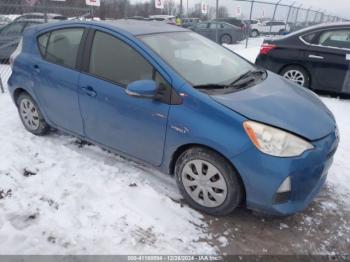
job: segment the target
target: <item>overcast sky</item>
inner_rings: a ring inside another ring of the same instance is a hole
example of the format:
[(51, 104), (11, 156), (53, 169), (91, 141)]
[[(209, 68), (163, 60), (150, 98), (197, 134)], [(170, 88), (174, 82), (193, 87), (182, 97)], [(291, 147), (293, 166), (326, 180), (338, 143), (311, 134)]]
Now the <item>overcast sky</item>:
[[(345, 18), (350, 19), (350, 0), (295, 0), (297, 5), (303, 4), (303, 7), (308, 8), (312, 5), (312, 9), (326, 11), (332, 15), (340, 16)], [(243, 15), (246, 16), (249, 14), (249, 3), (240, 2), (232, 0), (219, 0), (220, 5), (224, 5), (229, 8), (230, 15), (234, 15), (236, 7), (239, 6), (242, 8)], [(253, 16), (257, 17), (261, 17), (263, 15), (267, 16), (271, 16), (272, 10), (273, 12), (273, 7), (266, 5), (262, 5), (256, 4)], [(195, 3), (206, 2), (211, 6), (215, 6), (216, 0), (184, 0), (183, 1), (184, 10), (186, 10), (187, 2), (189, 3), (189, 8), (193, 7)], [(287, 10), (286, 8), (279, 8), (277, 18), (281, 19), (286, 16)], [(282, 0), (281, 3), (290, 4), (294, 2), (294, 0)], [(144, 2), (148, 0), (130, 0), (133, 2)], [(277, 2), (277, 0), (261, 0), (266, 1)], [(307, 14), (300, 14), (301, 17)], [(315, 15), (310, 13), (310, 17)], [(179, 3), (181, 0), (175, 0)]]

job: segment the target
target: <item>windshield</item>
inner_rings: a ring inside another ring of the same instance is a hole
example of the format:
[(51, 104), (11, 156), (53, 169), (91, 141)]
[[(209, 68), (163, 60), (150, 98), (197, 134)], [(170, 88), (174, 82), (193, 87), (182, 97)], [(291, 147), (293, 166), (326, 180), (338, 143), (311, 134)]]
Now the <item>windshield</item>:
[(249, 63), (225, 48), (193, 32), (177, 32), (175, 33), (166, 33), (140, 36), (139, 38), (149, 46), (172, 67), (186, 80), (195, 87), (206, 85), (226, 85), (231, 83), (238, 77), (248, 71), (256, 69)]

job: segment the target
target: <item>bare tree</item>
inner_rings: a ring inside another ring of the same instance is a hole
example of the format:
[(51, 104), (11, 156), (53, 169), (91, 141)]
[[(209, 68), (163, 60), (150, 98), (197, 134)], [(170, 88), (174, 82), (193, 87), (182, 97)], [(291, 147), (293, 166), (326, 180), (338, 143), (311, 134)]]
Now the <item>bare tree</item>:
[(166, 13), (169, 15), (174, 15), (176, 12), (176, 5), (175, 0), (166, 0), (165, 5)]
[(218, 13), (217, 17), (220, 18), (228, 17), (229, 15), (228, 10), (226, 6), (220, 6), (218, 9)]

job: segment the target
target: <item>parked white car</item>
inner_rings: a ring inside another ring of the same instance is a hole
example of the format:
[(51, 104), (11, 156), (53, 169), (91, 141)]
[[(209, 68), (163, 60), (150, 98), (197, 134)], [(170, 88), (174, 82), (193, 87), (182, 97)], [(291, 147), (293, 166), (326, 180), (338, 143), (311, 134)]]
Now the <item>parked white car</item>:
[(172, 24), (176, 24), (176, 17), (171, 15), (152, 15), (148, 17), (152, 20), (158, 21), (162, 21), (166, 23)]
[(290, 26), (284, 22), (282, 21), (269, 21), (251, 20), (250, 23), (251, 29), (250, 34), (252, 37), (256, 37), (260, 35), (261, 34), (284, 34), (290, 31)]

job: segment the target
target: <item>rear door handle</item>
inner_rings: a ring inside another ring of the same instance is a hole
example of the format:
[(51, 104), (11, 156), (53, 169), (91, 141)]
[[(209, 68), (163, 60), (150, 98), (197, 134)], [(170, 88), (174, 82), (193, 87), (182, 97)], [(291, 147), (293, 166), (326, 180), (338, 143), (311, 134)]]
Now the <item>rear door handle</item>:
[(94, 97), (98, 94), (96, 92), (91, 86), (87, 86), (85, 87), (81, 87), (81, 88), (83, 91), (85, 93), (89, 96)]
[(325, 58), (322, 56), (314, 55), (310, 54), (308, 57), (310, 58), (323, 60)]
[(39, 73), (40, 72), (40, 68), (39, 65), (35, 65), (37, 64), (33, 65), (34, 70)]

